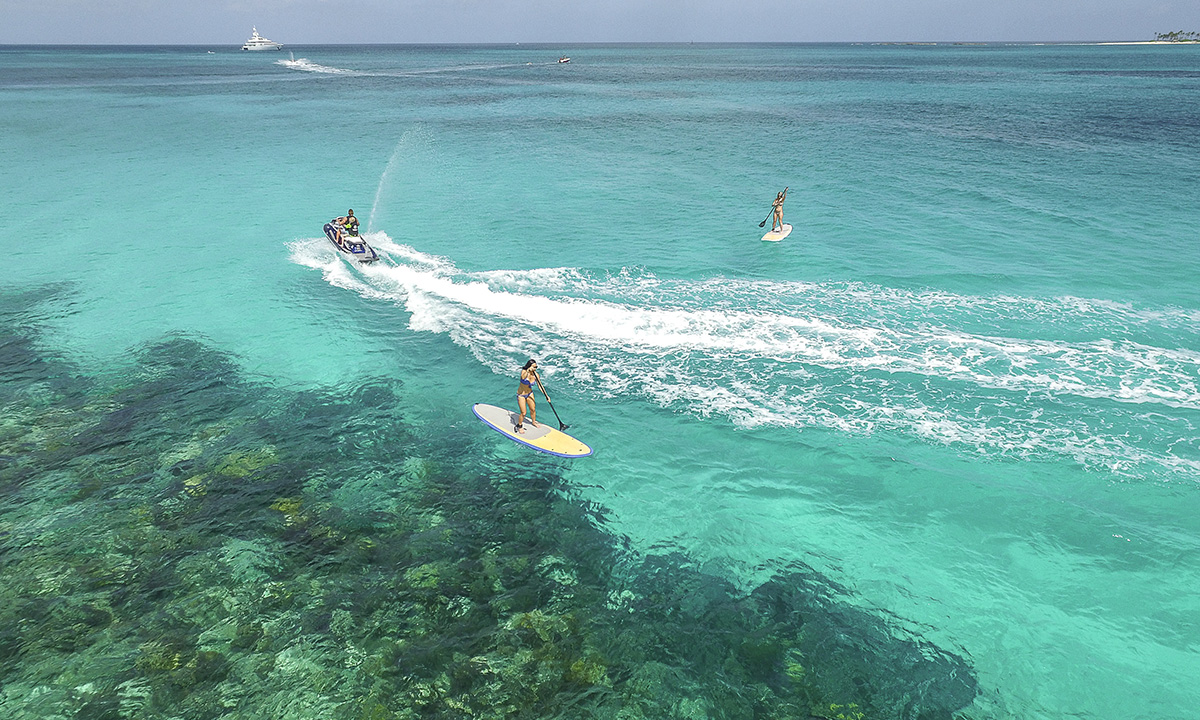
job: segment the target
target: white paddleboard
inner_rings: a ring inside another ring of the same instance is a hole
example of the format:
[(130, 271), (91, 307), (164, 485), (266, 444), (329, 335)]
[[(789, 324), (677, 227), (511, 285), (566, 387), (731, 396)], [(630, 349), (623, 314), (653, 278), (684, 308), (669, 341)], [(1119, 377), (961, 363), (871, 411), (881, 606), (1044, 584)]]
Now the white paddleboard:
[(788, 224), (783, 224), (781, 229), (777, 231), (773, 230), (766, 233), (762, 238), (763, 241), (768, 241), (777, 242), (787, 237), (792, 232), (792, 225)]
[(523, 433), (516, 432), (515, 427), (519, 415), (516, 411), (481, 403), (474, 405), (472, 409), (475, 415), (488, 426), (512, 440), (544, 453), (567, 458), (577, 458), (591, 455), (593, 451), (589, 446), (573, 437), (553, 428), (544, 421), (535, 427), (526, 419)]

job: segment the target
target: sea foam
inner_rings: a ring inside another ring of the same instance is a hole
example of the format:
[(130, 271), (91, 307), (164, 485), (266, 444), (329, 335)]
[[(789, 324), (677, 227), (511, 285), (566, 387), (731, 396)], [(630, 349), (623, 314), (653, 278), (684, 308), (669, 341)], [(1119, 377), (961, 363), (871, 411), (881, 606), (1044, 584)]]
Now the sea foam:
[[(1200, 353), (1112, 339), (1071, 340), (982, 333), (971, 327), (998, 328), (995, 317), (1023, 316), (1034, 327), (1053, 327), (1067, 316), (1091, 315), (1100, 324), (1191, 326), (1193, 317), (1164, 308), (1152, 312), (1080, 299), (987, 298), (903, 291), (865, 284), (778, 283), (726, 279), (667, 281), (637, 270), (597, 276), (570, 267), (522, 271), (463, 272), (449, 259), (424, 253), (377, 232), (368, 239), (386, 260), (353, 273), (324, 240), (294, 243), (293, 260), (321, 270), (328, 283), (405, 307), (414, 330), (446, 334), (496, 373), (505, 373), (524, 356), (537, 355), (553, 373), (602, 398), (637, 397), (704, 416), (722, 416), (742, 426), (817, 427), (852, 433), (897, 432), (979, 453), (1023, 457), (1068, 456), (1083, 464), (1134, 474), (1200, 470), (1200, 460), (1178, 445), (1179, 431), (1195, 433), (1200, 407)], [(1128, 419), (1152, 407), (1174, 419), (1171, 423), (1141, 423), (1143, 436), (1133, 442), (1117, 429), (1113, 414)]]

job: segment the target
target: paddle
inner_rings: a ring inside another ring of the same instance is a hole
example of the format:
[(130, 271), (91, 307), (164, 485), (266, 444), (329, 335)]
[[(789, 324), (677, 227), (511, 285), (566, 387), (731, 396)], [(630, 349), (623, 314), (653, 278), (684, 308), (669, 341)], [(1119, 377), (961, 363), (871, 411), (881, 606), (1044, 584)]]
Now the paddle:
[(540, 376), (535, 373), (534, 376), (538, 385), (556, 417), (560, 425), (559, 430), (564, 432), (569, 426), (562, 422), (548, 396), (540, 380)]
[[(758, 224), (760, 228), (764, 227), (767, 220), (771, 218), (774, 213), (774, 205), (772, 209), (768, 215), (763, 221)], [(785, 195), (789, 187), (785, 187)]]

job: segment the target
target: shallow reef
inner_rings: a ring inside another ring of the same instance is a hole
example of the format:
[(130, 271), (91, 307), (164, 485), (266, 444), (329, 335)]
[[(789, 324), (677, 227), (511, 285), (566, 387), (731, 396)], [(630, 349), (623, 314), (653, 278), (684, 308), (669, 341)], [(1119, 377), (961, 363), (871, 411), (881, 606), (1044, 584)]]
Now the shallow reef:
[(42, 348), (32, 308), (53, 289), (0, 296), (0, 650), (0, 716), (17, 720), (69, 718), (305, 718), (371, 720), (422, 718), (791, 718), (939, 720), (966, 716), (978, 690), (969, 663), (845, 599), (851, 595), (804, 565), (787, 566), (749, 593), (697, 568), (685, 554), (641, 555), (604, 528), (603, 511), (578, 497), (549, 463), (512, 464), (492, 457), (467, 436), (434, 443), (402, 413), (404, 388), (388, 378), (324, 392), (287, 391), (247, 381), (232, 360), (192, 337), (174, 336), (135, 351), (134, 374), (91, 379)]

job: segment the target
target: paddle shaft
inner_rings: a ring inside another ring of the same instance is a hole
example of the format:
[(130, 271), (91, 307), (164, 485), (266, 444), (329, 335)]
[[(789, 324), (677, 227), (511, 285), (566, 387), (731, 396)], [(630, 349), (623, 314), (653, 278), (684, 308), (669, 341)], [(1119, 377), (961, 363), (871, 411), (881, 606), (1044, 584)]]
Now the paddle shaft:
[[(771, 218), (775, 211), (774, 205), (772, 209), (768, 215), (759, 225), (760, 228), (765, 226), (766, 221)], [(785, 186), (785, 195), (789, 188)]]
[(559, 423), (560, 426), (559, 431), (565, 431), (569, 426), (561, 421), (561, 419), (558, 415), (543, 386), (540, 380), (540, 377), (535, 372), (534, 377), (546, 400)]

